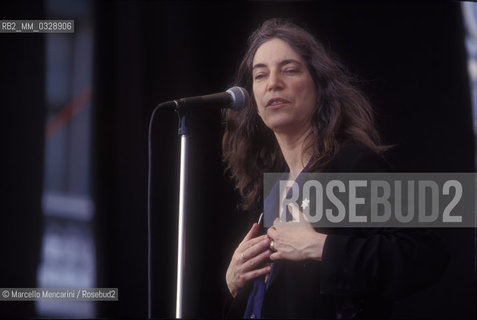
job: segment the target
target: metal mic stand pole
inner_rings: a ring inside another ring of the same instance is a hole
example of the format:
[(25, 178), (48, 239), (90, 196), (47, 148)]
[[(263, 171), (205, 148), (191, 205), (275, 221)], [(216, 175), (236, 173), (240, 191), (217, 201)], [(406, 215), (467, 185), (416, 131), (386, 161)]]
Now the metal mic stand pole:
[(178, 111), (179, 119), (179, 131), (178, 133), (181, 137), (180, 174), (179, 203), (178, 240), (177, 271), (176, 302), (176, 318), (182, 318), (183, 285), (185, 264), (186, 226), (187, 208), (186, 204), (187, 194), (187, 181), (188, 173), (187, 168), (188, 160), (187, 162), (188, 153), (187, 155), (189, 133), (188, 131), (185, 112)]

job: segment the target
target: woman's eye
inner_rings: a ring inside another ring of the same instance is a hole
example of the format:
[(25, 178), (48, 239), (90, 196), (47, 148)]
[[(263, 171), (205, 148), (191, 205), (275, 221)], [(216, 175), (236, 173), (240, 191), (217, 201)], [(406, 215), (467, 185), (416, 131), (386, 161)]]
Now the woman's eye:
[(297, 70), (295, 69), (287, 69), (286, 68), (285, 73), (292, 74), (297, 72)]
[(262, 79), (264, 76), (264, 74), (258, 74), (256, 75), (255, 75), (254, 79), (257, 80)]

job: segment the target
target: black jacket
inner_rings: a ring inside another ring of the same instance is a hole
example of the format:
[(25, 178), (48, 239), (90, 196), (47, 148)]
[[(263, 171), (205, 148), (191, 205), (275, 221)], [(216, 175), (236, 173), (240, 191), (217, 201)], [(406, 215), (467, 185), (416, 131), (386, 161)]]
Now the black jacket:
[[(264, 297), (262, 312), (262, 318), (303, 318), (326, 319), (389, 319), (391, 315), (393, 298), (404, 296), (421, 289), (436, 281), (444, 270), (448, 259), (448, 254), (441, 240), (435, 236), (428, 230), (419, 229), (361, 228), (328, 228), (317, 231), (328, 234), (323, 251), (322, 261), (277, 261)], [(362, 145), (349, 145), (342, 148), (328, 166), (327, 172), (389, 172), (388, 166), (382, 158)], [(253, 280), (238, 293), (234, 300), (230, 295), (226, 311), (226, 317), (242, 318), (250, 291), (253, 286)], [(251, 215), (251, 221), (258, 221), (258, 212)]]

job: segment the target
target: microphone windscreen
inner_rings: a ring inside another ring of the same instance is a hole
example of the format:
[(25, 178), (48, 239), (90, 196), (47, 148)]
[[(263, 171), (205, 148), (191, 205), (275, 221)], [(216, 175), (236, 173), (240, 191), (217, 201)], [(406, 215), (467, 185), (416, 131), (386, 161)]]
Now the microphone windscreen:
[(229, 108), (238, 111), (244, 108), (246, 108), (245, 107), (249, 100), (249, 96), (248, 92), (244, 88), (236, 86), (235, 86), (225, 91), (230, 94), (232, 98), (232, 103)]

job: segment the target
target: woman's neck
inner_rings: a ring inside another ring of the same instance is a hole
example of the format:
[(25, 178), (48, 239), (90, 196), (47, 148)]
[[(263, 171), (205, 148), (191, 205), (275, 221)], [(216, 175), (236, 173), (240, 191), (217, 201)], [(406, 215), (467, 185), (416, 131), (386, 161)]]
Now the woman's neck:
[(311, 151), (305, 152), (304, 147), (304, 143), (306, 139), (312, 132), (312, 128), (310, 127), (306, 129), (298, 132), (294, 134), (283, 134), (275, 132), (275, 135), (285, 160), (290, 170), (289, 179), (294, 181), (306, 165), (311, 157)]

